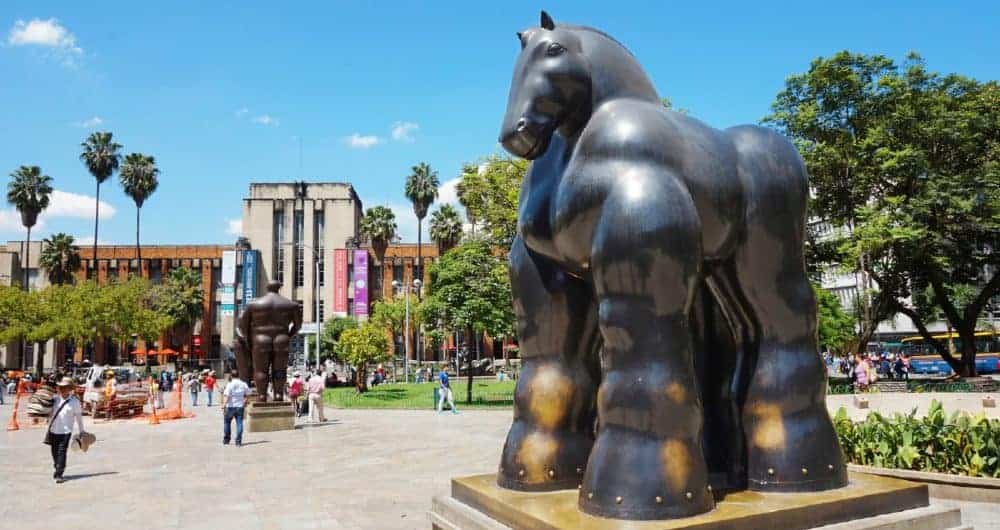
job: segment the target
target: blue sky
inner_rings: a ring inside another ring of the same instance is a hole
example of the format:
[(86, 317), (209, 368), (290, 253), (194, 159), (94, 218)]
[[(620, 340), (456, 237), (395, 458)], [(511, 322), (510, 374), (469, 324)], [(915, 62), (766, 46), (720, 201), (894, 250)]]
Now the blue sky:
[[(496, 140), (517, 47), (514, 31), (538, 24), (538, 9), (547, 9), (556, 20), (598, 26), (625, 43), (641, 61), (663, 95), (710, 124), (721, 127), (760, 120), (789, 74), (806, 70), (811, 59), (843, 49), (902, 58), (909, 49), (922, 53), (933, 70), (962, 73), (981, 79), (996, 79), (1000, 68), (1000, 2), (685, 2), (578, 1), (414, 2), (48, 2), (5, 0), (0, 7), (0, 166), (3, 176), (23, 164), (38, 165), (54, 179), (58, 193), (35, 235), (63, 231), (92, 242), (94, 181), (77, 159), (79, 144), (93, 130), (111, 130), (126, 149), (155, 155), (162, 172), (159, 189), (143, 209), (143, 243), (229, 243), (235, 240), (242, 199), (250, 182), (300, 179), (352, 182), (367, 207), (384, 203), (395, 208), (404, 240), (415, 240), (415, 221), (401, 191), (411, 165), (424, 160), (438, 170), (442, 183), (455, 179), (462, 163), (498, 151)], [(114, 179), (103, 184), (101, 242), (134, 242), (134, 206)], [(0, 240), (24, 238), (15, 211), (0, 206)], [(443, 198), (453, 200), (453, 186)]]

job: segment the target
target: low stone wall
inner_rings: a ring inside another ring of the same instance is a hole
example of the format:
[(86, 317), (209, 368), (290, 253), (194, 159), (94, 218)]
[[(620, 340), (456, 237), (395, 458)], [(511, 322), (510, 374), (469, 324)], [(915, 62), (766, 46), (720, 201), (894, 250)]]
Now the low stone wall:
[(918, 471), (874, 467), (849, 464), (848, 469), (854, 472), (870, 474), (895, 478), (927, 484), (931, 498), (947, 499), (970, 502), (1000, 503), (1000, 479)]
[(962, 411), (972, 414), (984, 413), (990, 419), (1000, 419), (1000, 407), (995, 406), (1000, 394), (943, 392), (939, 393), (875, 393), (827, 395), (827, 407), (831, 414), (835, 414), (840, 407), (844, 407), (853, 421), (863, 420), (870, 412), (878, 412), (885, 415), (896, 413), (908, 414), (915, 408), (919, 417), (924, 415), (928, 409), (932, 400), (942, 403), (945, 412)]

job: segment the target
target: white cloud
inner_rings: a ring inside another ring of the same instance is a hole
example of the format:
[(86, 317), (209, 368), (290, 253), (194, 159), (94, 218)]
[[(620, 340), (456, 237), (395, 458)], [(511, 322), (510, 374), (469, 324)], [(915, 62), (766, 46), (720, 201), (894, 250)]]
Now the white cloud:
[(226, 233), (230, 235), (241, 236), (243, 232), (241, 219), (229, 219), (225, 221), (227, 224)]
[[(0, 209), (0, 233), (8, 233), (23, 238), (25, 234), (25, 229), (22, 224), (19, 212), (13, 208), (7, 209)], [(33, 229), (33, 234), (37, 234), (46, 227), (43, 219), (39, 219)]]
[(397, 141), (410, 142), (414, 141), (413, 133), (419, 129), (419, 125), (417, 123), (402, 121), (396, 121), (391, 128), (391, 135), (393, 139)]
[(280, 125), (279, 120), (268, 114), (262, 114), (264, 115), (257, 116), (252, 119), (253, 122), (261, 125), (270, 126), (274, 126), (276, 127)]
[(8, 44), (14, 46), (34, 45), (54, 48), (81, 55), (84, 51), (76, 45), (76, 39), (74, 35), (54, 18), (43, 20), (36, 18), (27, 22), (18, 19), (8, 35)]
[(440, 185), (439, 189), (438, 204), (451, 204), (459, 208), (461, 207), (457, 193), (457, 184), (461, 181), (461, 177), (457, 177), (446, 181)]
[[(95, 198), (91, 196), (62, 191), (54, 190), (50, 198), (50, 205), (41, 215), (41, 217), (62, 217), (82, 219), (93, 219), (95, 207)], [(100, 201), (100, 219), (105, 220), (112, 218), (116, 213), (116, 208), (105, 201)]]
[(98, 116), (94, 116), (88, 119), (73, 123), (74, 126), (82, 128), (92, 128), (103, 124), (103, 120)]
[(249, 109), (246, 107), (242, 107), (234, 112), (235, 117), (240, 118), (244, 117), (248, 112), (249, 114)]
[(348, 146), (355, 149), (367, 149), (372, 147), (381, 142), (380, 138), (374, 135), (362, 135), (359, 133), (353, 133), (353, 134), (345, 138), (345, 140)]

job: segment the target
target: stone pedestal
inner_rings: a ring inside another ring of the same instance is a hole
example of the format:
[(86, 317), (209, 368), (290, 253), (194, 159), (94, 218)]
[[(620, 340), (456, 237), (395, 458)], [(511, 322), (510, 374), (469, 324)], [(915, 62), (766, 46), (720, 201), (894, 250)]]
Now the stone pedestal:
[(519, 492), (498, 488), (494, 474), (453, 478), (451, 496), (434, 498), (429, 516), (432, 528), (443, 530), (476, 530), (543, 529), (606, 530), (627, 528), (631, 530), (669, 530), (674, 529), (721, 530), (725, 529), (802, 530), (828, 525), (824, 530), (884, 530), (905, 528), (915, 530), (964, 529), (958, 509), (930, 507), (926, 485), (871, 475), (851, 473), (849, 486), (841, 489), (823, 492), (770, 494), (743, 491), (720, 495), (715, 509), (708, 513), (688, 518), (657, 521), (622, 521), (589, 516), (577, 508), (578, 490), (571, 490), (543, 493)]
[(247, 409), (247, 432), (269, 432), (283, 430), (291, 430), (295, 428), (295, 412), (291, 402), (268, 402), (260, 403), (252, 402)]

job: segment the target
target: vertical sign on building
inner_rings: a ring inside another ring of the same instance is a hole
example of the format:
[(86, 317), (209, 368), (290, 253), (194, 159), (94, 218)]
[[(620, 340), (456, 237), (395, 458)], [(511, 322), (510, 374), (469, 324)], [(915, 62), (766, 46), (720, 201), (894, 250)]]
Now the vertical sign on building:
[(258, 253), (256, 250), (243, 250), (242, 298), (244, 306), (256, 297), (257, 289), (257, 273)]
[(354, 250), (354, 315), (361, 317), (367, 317), (368, 313), (368, 257), (367, 250)]
[(333, 307), (333, 311), (336, 316), (346, 316), (348, 308), (347, 295), (348, 288), (347, 281), (347, 249), (334, 249), (334, 279), (333, 286), (334, 290)]
[(220, 316), (234, 316), (235, 310), (235, 287), (236, 251), (225, 251), (222, 253), (221, 288)]

